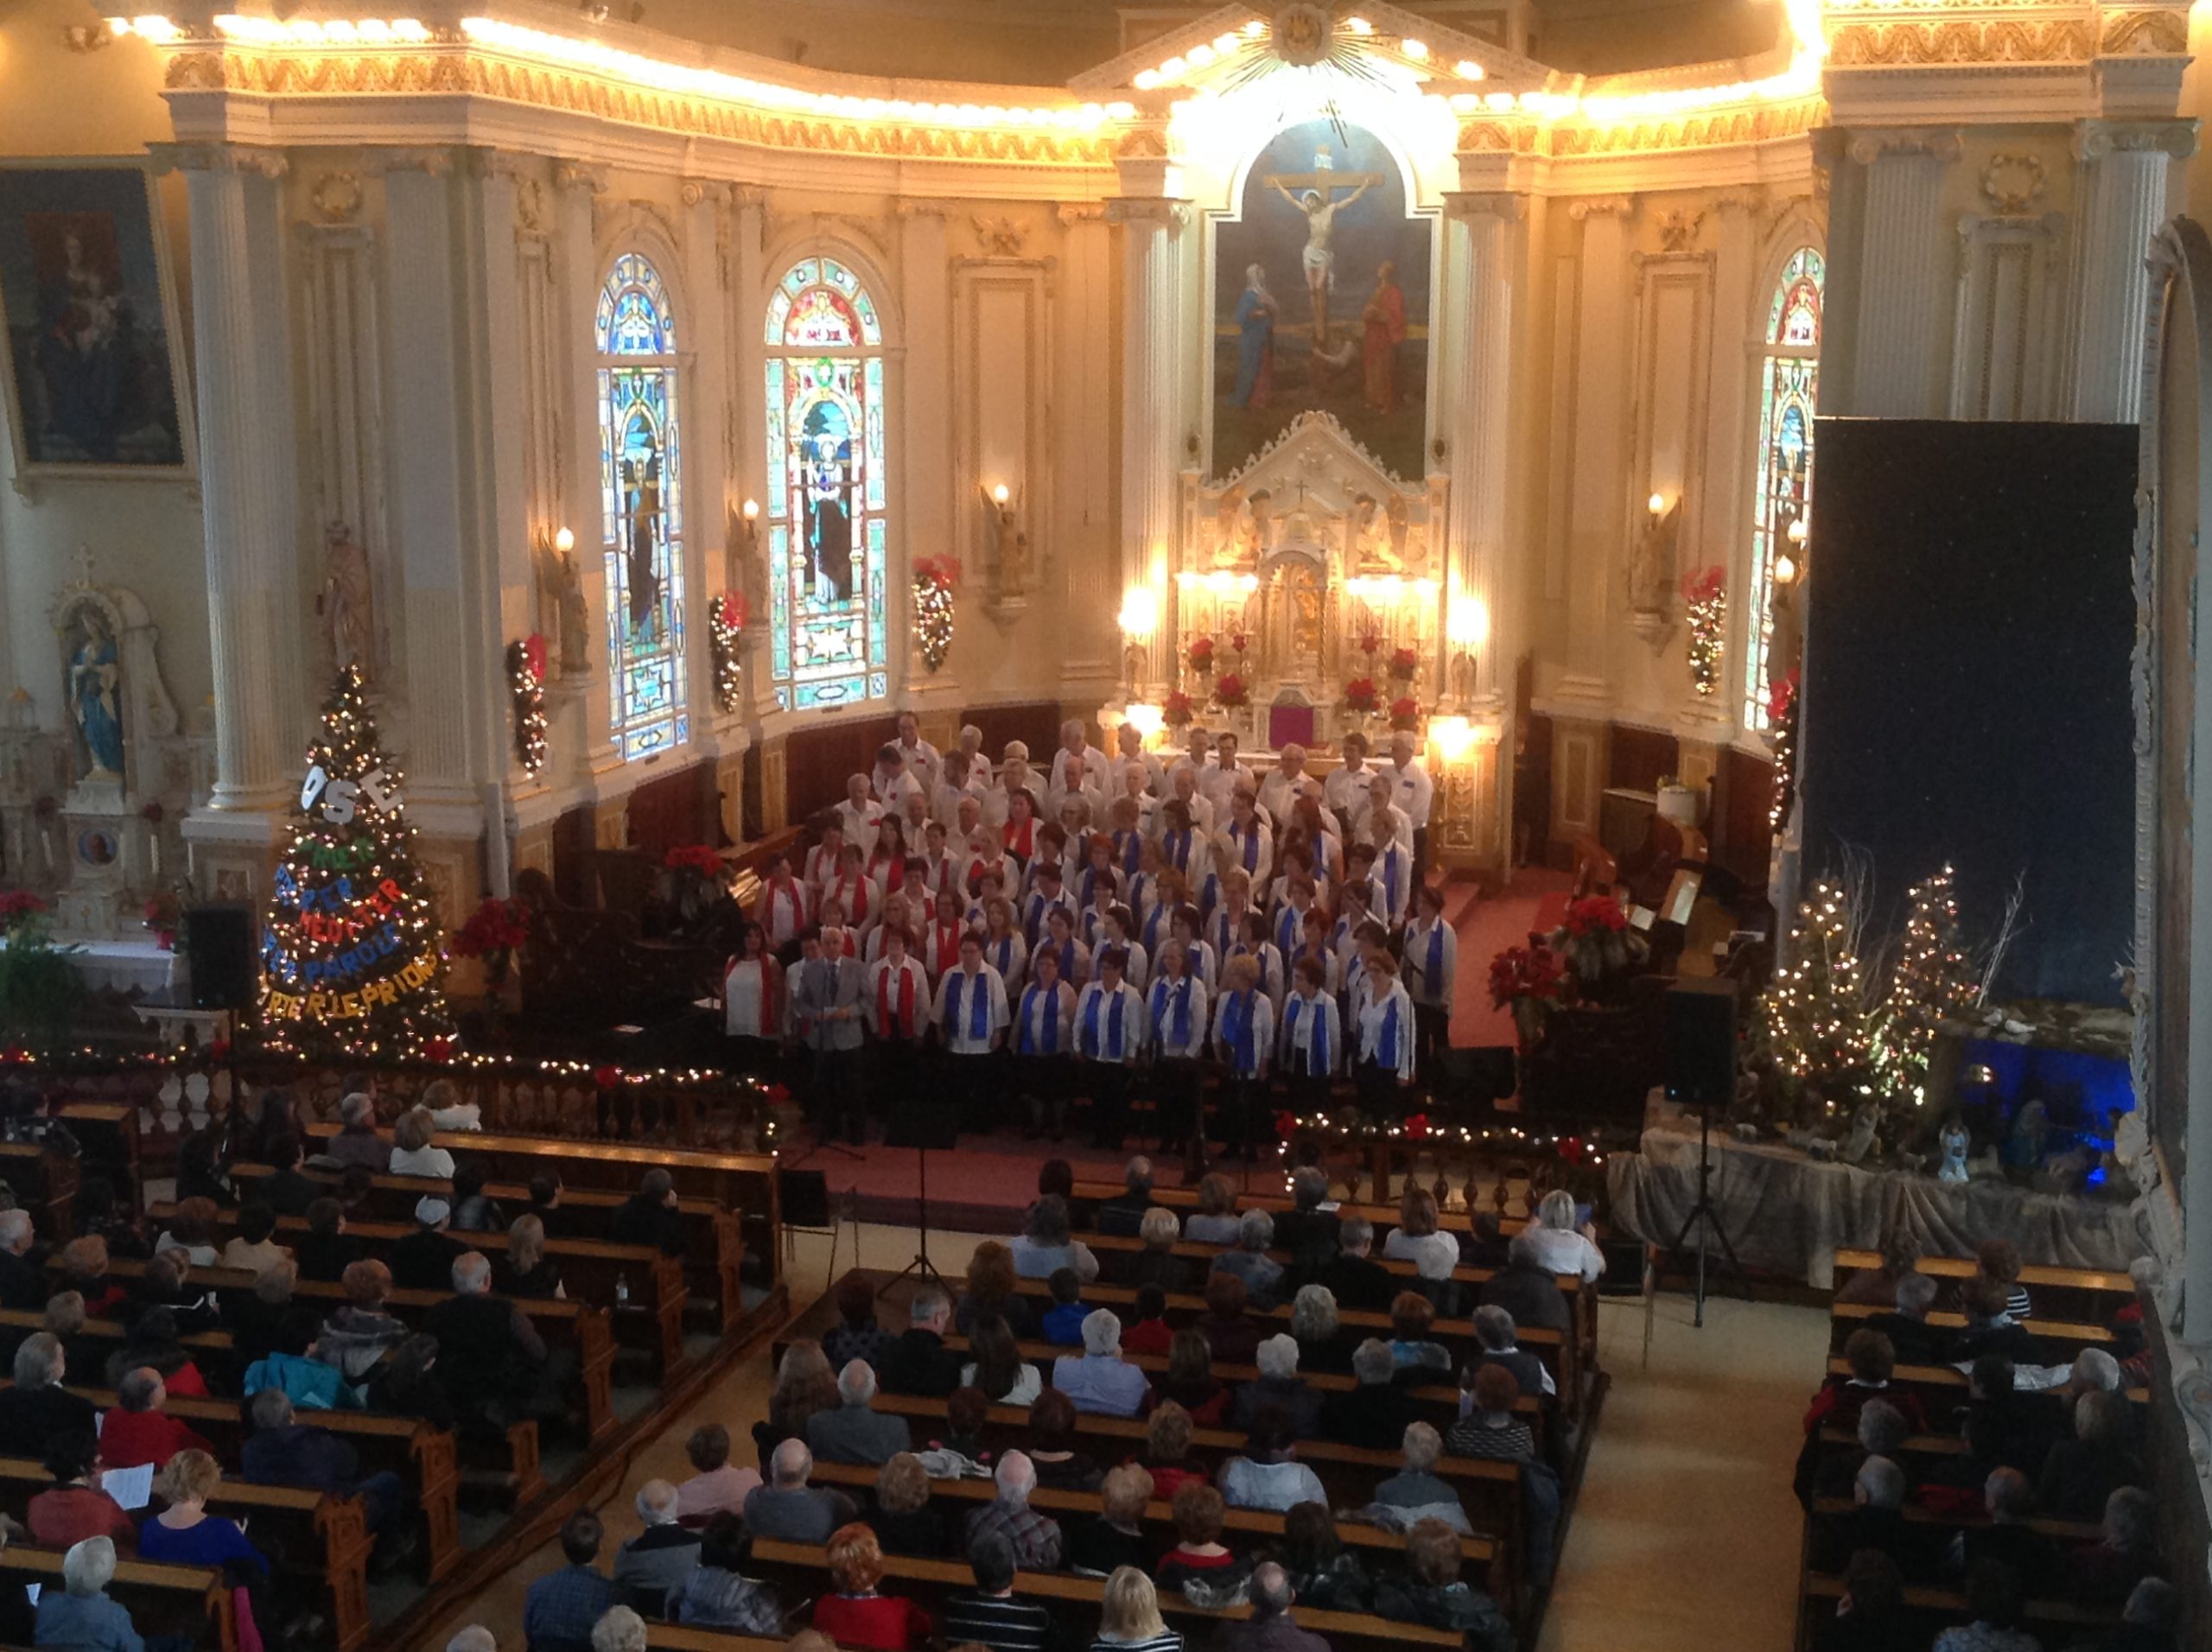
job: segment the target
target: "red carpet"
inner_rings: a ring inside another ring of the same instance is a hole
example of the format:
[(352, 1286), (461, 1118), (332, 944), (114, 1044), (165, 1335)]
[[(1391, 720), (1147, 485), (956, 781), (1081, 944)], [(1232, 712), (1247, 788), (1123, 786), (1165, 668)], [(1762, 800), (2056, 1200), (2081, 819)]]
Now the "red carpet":
[(1554, 922), (1573, 881), (1569, 874), (1538, 867), (1518, 870), (1510, 886), (1500, 895), (1477, 901), (1458, 924), (1458, 968), (1451, 1041), (1455, 1047), (1510, 1047), (1517, 1041), (1510, 1013), (1491, 1007), (1488, 984), (1491, 959), (1503, 948), (1526, 944), (1528, 931)]

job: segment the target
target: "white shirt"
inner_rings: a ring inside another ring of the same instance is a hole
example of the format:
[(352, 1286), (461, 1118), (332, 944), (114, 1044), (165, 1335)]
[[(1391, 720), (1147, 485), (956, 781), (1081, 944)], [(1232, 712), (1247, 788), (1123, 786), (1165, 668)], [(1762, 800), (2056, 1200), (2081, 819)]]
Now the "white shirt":
[[(1345, 1053), (1339, 1011), (1334, 999), (1325, 988), (1309, 1000), (1294, 991), (1283, 1004), (1279, 1056), (1284, 1071), (1318, 1077), (1342, 1071)], [(1318, 1034), (1325, 1049), (1325, 1061), (1315, 1061), (1313, 1046)]]
[[(1402, 977), (1415, 1004), (1449, 1009), (1452, 1002), (1456, 966), (1456, 935), (1449, 924), (1440, 919), (1433, 923), (1417, 922), (1408, 928), (1403, 939)], [(1432, 967), (1436, 977), (1431, 979)]]
[(1147, 988), (1150, 978), (1147, 950), (1135, 937), (1129, 937), (1117, 943), (1105, 937), (1102, 931), (1097, 939), (1091, 944), (1090, 950), (1094, 963), (1099, 951), (1118, 945), (1127, 955), (1123, 974), (1126, 982), (1141, 993)]
[(1273, 1005), (1265, 989), (1256, 987), (1249, 995), (1250, 1015), (1250, 1066), (1239, 1068), (1237, 1054), (1228, 1034), (1228, 1021), (1231, 1007), (1238, 1002), (1236, 994), (1224, 989), (1215, 1004), (1214, 1029), (1215, 1052), (1237, 1077), (1264, 1077), (1274, 1045)]
[[(1038, 982), (1022, 990), (1018, 998), (1013, 1047), (1018, 1053), (1041, 1057), (1048, 1052), (1064, 1057), (1075, 1052), (1074, 1024), (1077, 1003), (1076, 991), (1065, 980), (1055, 980), (1053, 992), (1048, 996)], [(1057, 1027), (1048, 1033), (1048, 1022), (1057, 1022)]]
[(1460, 1253), (1454, 1236), (1442, 1231), (1419, 1237), (1409, 1236), (1401, 1229), (1393, 1230), (1385, 1242), (1383, 1255), (1387, 1259), (1414, 1261), (1419, 1276), (1426, 1280), (1447, 1280), (1459, 1263)]
[(759, 1038), (777, 1036), (780, 1029), (765, 1023), (763, 1013), (766, 998), (766, 968), (762, 960), (741, 958), (731, 959), (723, 981), (726, 1035)]
[(942, 759), (932, 744), (918, 737), (914, 744), (909, 747), (902, 739), (898, 743), (907, 773), (921, 784), (925, 792), (933, 794), (938, 787), (942, 772)]
[(1105, 797), (1097, 787), (1096, 778), (1086, 768), (1080, 789), (1070, 788), (1055, 780), (1046, 790), (1045, 817), (1058, 821), (1061, 819), (1063, 808), (1069, 797), (1080, 797), (1087, 810), (1086, 829), (1104, 829), (1109, 826)]
[(1601, 1251), (1586, 1236), (1575, 1230), (1543, 1228), (1531, 1223), (1524, 1230), (1530, 1237), (1539, 1265), (1554, 1274), (1579, 1274), (1585, 1281), (1594, 1281), (1605, 1272), (1605, 1261)]
[(1395, 804), (1406, 813), (1415, 828), (1425, 828), (1429, 822), (1433, 794), (1433, 782), (1416, 754), (1411, 765), (1402, 769), (1393, 763), (1380, 764), (1376, 772), (1393, 780)]
[(1028, 950), (1026, 940), (1017, 929), (1009, 931), (1005, 937), (993, 937), (987, 934), (983, 943), (985, 964), (1001, 975), (1010, 995), (1020, 992), (1025, 977)]
[[(1124, 1063), (1133, 1061), (1145, 1043), (1145, 1006), (1142, 994), (1126, 980), (1110, 993), (1100, 981), (1085, 986), (1076, 1007), (1075, 1024), (1078, 1053), (1090, 1059)], [(1112, 1024), (1114, 1001), (1121, 1001), (1122, 1020), (1118, 1040)]]
[(1126, 794), (1125, 772), (1133, 765), (1140, 766), (1146, 776), (1144, 790), (1157, 797), (1166, 794), (1166, 772), (1159, 758), (1152, 753), (1141, 751), (1134, 757), (1117, 754), (1108, 759), (1109, 795), (1117, 798)]
[(930, 789), (903, 766), (894, 776), (878, 767), (871, 771), (871, 791), (889, 813), (904, 816), (907, 799), (912, 796), (927, 800)]
[[(1010, 1013), (1004, 982), (989, 964), (982, 964), (972, 976), (961, 968), (947, 971), (939, 982), (932, 1014), (944, 1038), (946, 1047), (956, 1055), (981, 1055), (991, 1050), (994, 1039), (1009, 1026)], [(988, 1001), (984, 1035), (979, 1039), (973, 1035), (973, 993), (982, 991)], [(957, 991), (958, 995), (957, 1020), (947, 1019)]]
[(1261, 784), (1258, 802), (1274, 820), (1280, 823), (1286, 819), (1297, 797), (1308, 793), (1313, 785), (1313, 776), (1303, 771), (1294, 779), (1281, 767), (1270, 771)]
[[(1087, 785), (1095, 788), (1111, 773), (1110, 761), (1104, 753), (1086, 742), (1081, 752)], [(1049, 776), (1050, 788), (1056, 791), (1062, 789), (1068, 753), (1064, 745), (1056, 748)]]
[[(1014, 1384), (1006, 1395), (994, 1401), (995, 1404), (1011, 1406), (1027, 1406), (1039, 1397), (1042, 1388), (1042, 1380), (1038, 1367), (1025, 1361), (1020, 1366)], [(963, 1386), (975, 1386), (978, 1367), (971, 1363), (963, 1366), (961, 1381)]]
[(1244, 868), (1250, 877), (1252, 888), (1256, 892), (1265, 892), (1273, 866), (1273, 846), (1271, 834), (1256, 815), (1247, 827), (1232, 820), (1220, 835), (1225, 842), (1221, 853), (1225, 862)]
[(1390, 1064), (1402, 1082), (1410, 1081), (1414, 1069), (1414, 1021), (1411, 1001), (1402, 985), (1394, 981), (1379, 1002), (1372, 994), (1373, 980), (1363, 983), (1355, 1007), (1358, 1059), (1364, 1061), (1382, 1061), (1386, 1032), (1395, 1039)]
[[(1147, 1003), (1147, 1016), (1154, 1053), (1161, 1058), (1198, 1059), (1203, 1053), (1207, 1041), (1209, 1021), (1208, 1007), (1209, 994), (1204, 980), (1196, 977), (1162, 977), (1153, 983)], [(1177, 1037), (1177, 999), (1187, 991), (1186, 1035)]]
[(807, 885), (795, 878), (786, 886), (764, 883), (756, 908), (756, 919), (762, 924), (771, 949), (779, 949), (797, 938), (808, 922)]
[[(1194, 791), (1190, 797), (1184, 799), (1192, 827), (1201, 833), (1211, 836), (1217, 816), (1213, 802), (1201, 791)], [(1179, 795), (1171, 791), (1167, 799), (1164, 799), (1157, 817), (1160, 834), (1165, 835), (1169, 829), (1165, 803)]]
[(895, 1016), (901, 991), (899, 977), (904, 975), (912, 986), (913, 1033), (917, 1039), (926, 1030), (931, 1015), (932, 1001), (925, 971), (920, 960), (910, 952), (895, 964), (887, 957), (880, 957), (869, 965), (865, 978), (864, 1020), (870, 1033), (881, 1039), (902, 1035), (879, 1010), (887, 990), (892, 1016)]
[(1013, 790), (1028, 790), (1036, 806), (1033, 811), (1040, 825), (1046, 817), (1043, 807), (1045, 785), (1034, 772), (1026, 773), (1019, 787), (1011, 785), (1002, 779), (983, 794), (983, 812), (986, 823), (995, 829), (1004, 826), (1009, 816), (1009, 798)]
[(1200, 789), (1223, 816), (1227, 815), (1233, 793), (1240, 785), (1257, 791), (1251, 770), (1239, 760), (1228, 768), (1221, 767), (1217, 755), (1215, 763), (1200, 775)]
[(1358, 768), (1342, 764), (1327, 775), (1323, 783), (1324, 800), (1331, 810), (1352, 818), (1354, 824), (1367, 805), (1366, 788), (1375, 771), (1372, 766), (1363, 761)]
[(856, 804), (849, 797), (840, 802), (836, 808), (842, 824), (845, 843), (859, 845), (864, 860), (873, 854), (880, 823), (887, 812), (882, 803), (872, 796), (864, 804)]

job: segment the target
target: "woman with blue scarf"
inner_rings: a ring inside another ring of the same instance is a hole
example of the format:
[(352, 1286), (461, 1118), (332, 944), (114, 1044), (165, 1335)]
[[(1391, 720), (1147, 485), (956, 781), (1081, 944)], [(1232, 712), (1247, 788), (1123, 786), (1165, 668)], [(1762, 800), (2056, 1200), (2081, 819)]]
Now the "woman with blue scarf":
[(945, 1095), (970, 1119), (988, 1117), (989, 1057), (1000, 1047), (1011, 1019), (1003, 979), (984, 960), (982, 936), (971, 931), (961, 939), (959, 968), (945, 972), (939, 982), (931, 1019), (945, 1059)]
[(1424, 883), (1415, 893), (1415, 918), (1403, 938), (1404, 982), (1413, 1006), (1415, 1025), (1416, 1064), (1433, 1094), (1449, 1043), (1449, 1031), (1456, 976), (1456, 935), (1444, 918), (1444, 899), (1441, 888)]
[(1412, 1001), (1399, 980), (1397, 963), (1384, 946), (1370, 947), (1364, 959), (1364, 979), (1351, 1007), (1357, 1045), (1354, 1075), (1362, 1109), (1377, 1119), (1400, 1116), (1414, 1073), (1414, 1030)]
[(1223, 989), (1213, 1025), (1215, 1052), (1224, 1070), (1223, 1135), (1229, 1153), (1255, 1160), (1257, 1132), (1267, 1121), (1267, 1077), (1274, 1039), (1273, 1003), (1260, 988), (1260, 961), (1249, 954), (1226, 960), (1223, 966)]
[(1198, 1169), (1204, 1162), (1203, 1132), (1198, 1128), (1202, 1072), (1199, 1064), (1209, 1037), (1209, 996), (1193, 952), (1171, 937), (1162, 943), (1147, 1006), (1147, 1046), (1152, 1064), (1152, 1086), (1161, 1143), (1185, 1143), (1187, 1168)]
[(1013, 1040), (1021, 1089), (1027, 1099), (1030, 1122), (1027, 1134), (1033, 1139), (1048, 1125), (1052, 1141), (1063, 1140), (1077, 999), (1074, 988), (1060, 975), (1058, 954), (1049, 947), (1039, 950), (1030, 982), (1021, 993), (1014, 1020)]
[(1293, 1110), (1303, 1116), (1326, 1112), (1333, 1078), (1344, 1060), (1344, 1048), (1338, 1006), (1326, 989), (1327, 970), (1324, 959), (1309, 955), (1299, 957), (1293, 969), (1294, 986), (1284, 1006), (1279, 1055), (1288, 1083)]
[(1097, 978), (1084, 988), (1075, 1012), (1076, 1051), (1083, 1064), (1083, 1078), (1090, 1090), (1095, 1146), (1119, 1152), (1127, 1132), (1129, 1071), (1144, 1045), (1145, 1002), (1141, 993), (1125, 978), (1128, 954), (1116, 944), (1103, 949), (1096, 958)]

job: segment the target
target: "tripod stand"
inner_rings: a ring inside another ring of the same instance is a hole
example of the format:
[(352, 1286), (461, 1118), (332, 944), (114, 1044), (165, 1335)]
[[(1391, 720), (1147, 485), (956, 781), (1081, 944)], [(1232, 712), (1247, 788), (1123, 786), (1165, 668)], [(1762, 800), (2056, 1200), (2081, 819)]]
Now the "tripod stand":
[(929, 1219), (927, 1189), (927, 1145), (918, 1142), (918, 1250), (910, 1264), (880, 1287), (877, 1294), (880, 1299), (897, 1285), (912, 1277), (919, 1284), (945, 1287), (945, 1280), (931, 1260), (928, 1254)]
[(1698, 1229), (1694, 1279), (1694, 1326), (1701, 1329), (1707, 1293), (1707, 1229), (1718, 1241), (1728, 1268), (1742, 1281), (1742, 1268), (1711, 1197), (1710, 1128), (1712, 1103), (1698, 1103), (1700, 1122), (1698, 1195), (1664, 1256), (1664, 1261), (1673, 1261), (1681, 1251), (1694, 1226)]

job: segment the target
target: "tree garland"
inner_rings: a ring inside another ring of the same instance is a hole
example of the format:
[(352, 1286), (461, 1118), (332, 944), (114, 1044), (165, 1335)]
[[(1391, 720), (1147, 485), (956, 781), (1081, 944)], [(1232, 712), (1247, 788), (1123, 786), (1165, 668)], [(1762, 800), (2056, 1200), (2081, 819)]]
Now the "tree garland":
[(1793, 670), (1773, 685), (1769, 702), (1770, 721), (1769, 742), (1773, 753), (1773, 796), (1770, 809), (1770, 823), (1772, 830), (1782, 830), (1789, 817), (1794, 799), (1800, 717), (1798, 672)]
[(546, 640), (541, 633), (532, 632), (527, 639), (510, 644), (505, 653), (513, 714), (516, 759), (526, 773), (534, 778), (547, 761), (549, 746), (544, 686), (547, 655)]
[(1687, 658), (1693, 689), (1700, 697), (1711, 698), (1717, 691), (1721, 679), (1721, 660), (1726, 612), (1725, 570), (1715, 563), (1699, 573), (1684, 575), (1682, 588), (1687, 607), (1688, 631)]
[(952, 592), (961, 575), (960, 562), (948, 555), (921, 559), (912, 567), (916, 634), (927, 670), (935, 674), (947, 657), (953, 639), (955, 613)]
[(727, 591), (715, 600), (709, 609), (709, 637), (717, 709), (724, 713), (734, 712), (740, 704), (742, 665), (741, 633), (747, 615), (743, 595)]

